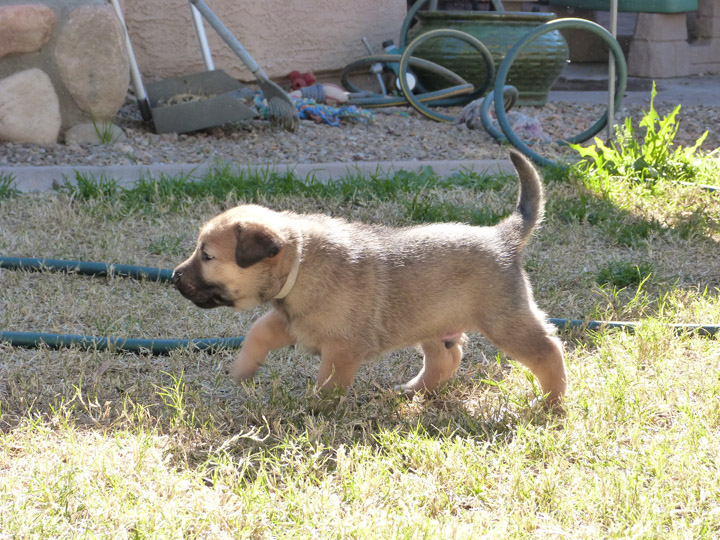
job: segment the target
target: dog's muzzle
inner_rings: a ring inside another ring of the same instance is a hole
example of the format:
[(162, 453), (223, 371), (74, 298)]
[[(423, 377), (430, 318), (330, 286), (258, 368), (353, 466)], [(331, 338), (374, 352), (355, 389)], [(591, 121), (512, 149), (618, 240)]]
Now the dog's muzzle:
[(183, 272), (175, 270), (171, 277), (171, 282), (178, 291), (186, 298), (190, 300), (199, 307), (205, 309), (210, 309), (220, 307), (233, 307), (233, 302), (225, 297), (220, 287), (216, 286), (210, 286), (203, 283), (199, 284), (191, 282), (193, 280), (183, 279)]

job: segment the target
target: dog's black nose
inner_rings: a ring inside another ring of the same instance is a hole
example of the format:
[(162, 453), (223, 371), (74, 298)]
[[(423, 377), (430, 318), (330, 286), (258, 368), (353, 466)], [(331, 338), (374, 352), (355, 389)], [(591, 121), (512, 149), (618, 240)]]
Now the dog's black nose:
[(177, 287), (177, 286), (182, 275), (182, 272), (174, 271), (173, 272), (171, 277), (171, 281), (173, 285)]

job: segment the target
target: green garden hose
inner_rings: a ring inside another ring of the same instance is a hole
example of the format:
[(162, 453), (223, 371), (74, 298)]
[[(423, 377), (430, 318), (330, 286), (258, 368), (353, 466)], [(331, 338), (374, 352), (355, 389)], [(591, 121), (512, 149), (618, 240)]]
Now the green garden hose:
[[(353, 84), (349, 79), (350, 74), (358, 69), (377, 63), (399, 63), (407, 55), (389, 54), (378, 54), (364, 57), (345, 66), (341, 72), (340, 79), (344, 88), (351, 92), (349, 103), (353, 105), (367, 107), (384, 107), (411, 104), (404, 91), (402, 96), (395, 96), (376, 94), (371, 94)], [(415, 57), (407, 57), (407, 64), (416, 70), (429, 71), (448, 80), (453, 86), (440, 90), (424, 93), (414, 98), (416, 101), (429, 102), (435, 106), (446, 106), (455, 102), (460, 103), (470, 101), (477, 92), (472, 85), (450, 70), (430, 61)], [(407, 67), (400, 75), (404, 77), (407, 73)], [(490, 84), (492, 79), (488, 79), (484, 86)]]
[[(173, 350), (190, 348), (201, 350), (235, 349), (242, 345), (244, 337), (183, 339), (140, 339), (29, 332), (0, 331), (0, 343), (6, 342), (15, 347), (34, 348), (44, 346), (55, 349), (73, 346), (85, 349), (107, 350), (156, 354), (166, 354)], [(159, 282), (169, 282), (172, 275), (172, 270), (130, 265), (117, 265), (105, 263), (33, 258), (0, 257), (0, 268), (31, 271), (49, 271), (72, 272), (84, 275), (106, 276), (111, 275), (152, 280)], [(630, 322), (586, 321), (574, 319), (564, 319), (550, 318), (549, 322), (560, 328), (578, 328), (590, 330), (600, 330), (606, 328), (634, 331), (638, 324)], [(720, 334), (720, 325), (672, 324), (668, 326), (680, 333), (695, 333), (705, 336), (714, 336)]]
[(410, 104), (422, 114), (434, 120), (452, 122), (455, 117), (433, 111), (426, 105), (415, 97), (412, 91), (408, 86), (407, 72), (412, 58), (412, 54), (418, 46), (431, 39), (440, 38), (458, 39), (474, 47), (479, 53), (485, 65), (485, 80), (470, 94), (457, 101), (442, 100), (442, 102), (434, 101), (433, 106), (447, 106), (467, 103), (481, 97), (490, 86), (495, 76), (494, 62), (490, 52), (481, 41), (467, 33), (452, 29), (438, 29), (423, 34), (418, 37), (406, 48), (401, 57), (399, 65), (399, 81), (402, 92)]
[(107, 263), (35, 258), (0, 257), (0, 268), (17, 270), (38, 271), (48, 270), (94, 276), (107, 276), (112, 275), (120, 277), (130, 277), (136, 279), (143, 279), (161, 282), (170, 282), (172, 275), (172, 270), (141, 266)]
[[(616, 329), (626, 331), (633, 334), (640, 324), (626, 321), (603, 321), (589, 320), (587, 321), (576, 319), (548, 318), (550, 323), (561, 329), (567, 328), (591, 330)], [(665, 324), (665, 326), (674, 330), (676, 334), (695, 333), (702, 336), (711, 337), (720, 334), (720, 325), (692, 324)]]
[[(617, 71), (614, 93), (615, 110), (619, 111), (627, 80), (627, 67), (622, 49), (611, 33), (601, 26), (588, 20), (571, 18), (550, 21), (529, 32), (511, 48), (498, 69), (494, 90), (494, 101), (497, 120), (505, 136), (518, 150), (537, 163), (544, 166), (555, 165), (555, 163), (541, 156), (532, 150), (519, 138), (510, 125), (503, 106), (503, 90), (508, 73), (513, 62), (523, 48), (530, 42), (543, 34), (562, 29), (584, 29), (602, 38), (608, 45), (614, 57)], [(598, 121), (585, 131), (575, 136), (563, 140), (555, 141), (559, 144), (578, 143), (586, 141), (601, 131), (607, 125), (607, 110)], [(489, 125), (489, 118), (482, 118), (484, 127)]]
[[(388, 107), (406, 105), (411, 104), (405, 97), (388, 95), (384, 96), (374, 94), (367, 96), (363, 94), (360, 96), (354, 96), (349, 99), (348, 103), (359, 107), (373, 108), (374, 107)], [(425, 93), (415, 98), (421, 102), (432, 102), (429, 104), (435, 106), (435, 100), (461, 95), (467, 94), (473, 91), (473, 85), (468, 83), (463, 85), (459, 85), (436, 91)]]
[[(486, 74), (485, 81), (473, 92), (472, 96), (464, 100), (453, 99), (449, 100), (439, 100), (431, 102), (430, 106), (442, 107), (458, 105), (463, 105), (481, 97), (491, 84), (495, 76), (495, 65), (491, 54), (487, 48), (481, 41), (466, 33), (458, 30), (444, 29), (437, 29), (418, 36), (411, 44), (411, 50), (407, 57), (409, 62), (411, 58), (411, 53), (422, 43), (429, 38), (423, 37), (430, 33), (432, 37), (440, 37), (437, 32), (458, 32), (453, 35), (449, 34), (445, 37), (454, 37), (462, 40), (475, 47), (480, 53), (486, 68)], [(425, 101), (418, 98), (413, 102), (410, 97), (413, 93), (408, 89), (403, 87), (403, 83), (406, 79), (407, 66), (401, 64), (399, 68), (399, 78), (401, 85), (401, 90), (408, 99), (409, 103), (420, 112), (430, 118), (440, 121), (448, 121), (448, 116), (436, 114), (422, 105)], [(418, 0), (409, 8), (400, 30), (399, 43), (398, 47), (406, 52), (408, 47), (407, 36), (412, 20), (420, 9), (426, 4), (429, 0)], [(470, 41), (458, 35), (459, 34), (470, 37), (475, 41)]]
[(411, 7), (408, 11), (401, 27), (398, 47), (401, 49), (407, 45), (407, 36), (411, 22), (419, 10), (426, 4), (428, 0), (417, 0)]
[(60, 334), (29, 332), (8, 332), (0, 331), (0, 342), (7, 342), (16, 347), (33, 348), (44, 346), (54, 349), (66, 348), (73, 346), (84, 349), (109, 350), (121, 352), (148, 353), (156, 355), (167, 354), (173, 350), (189, 348), (202, 351), (213, 351), (221, 349), (232, 349), (241, 347), (244, 337), (222, 338), (170, 339), (143, 339), (91, 336), (68, 334)]
[[(564, 18), (548, 22), (529, 32), (510, 49), (498, 69), (493, 91), (488, 94), (481, 106), (481, 119), (483, 126), (490, 135), (500, 142), (509, 142), (524, 154), (537, 163), (545, 166), (557, 164), (538, 154), (519, 138), (510, 125), (506, 113), (509, 109), (507, 102), (506, 80), (512, 63), (527, 44), (543, 34), (563, 29), (587, 30), (598, 36), (607, 43), (614, 58), (617, 71), (613, 101), (615, 110), (619, 110), (627, 80), (627, 67), (622, 49), (616, 39), (605, 28), (588, 20), (573, 18)], [(400, 62), (399, 79), (402, 91), (410, 104), (423, 114), (435, 120), (448, 120), (449, 116), (431, 111), (420, 97), (414, 97), (406, 86), (405, 77), (407, 70), (407, 63)], [(427, 0), (417, 0), (408, 11), (400, 30), (399, 46), (411, 54), (425, 35), (449, 30), (437, 30), (423, 34), (417, 38), (406, 48), (408, 31), (412, 20)], [(608, 116), (607, 110), (589, 129), (575, 136), (555, 142), (559, 144), (580, 143), (589, 140), (607, 126)], [(493, 101), (498, 123), (502, 131), (497, 130), (492, 124), (489, 114), (489, 108)], [(442, 104), (433, 100), (429, 105), (437, 106)]]
[[(198, 350), (239, 349), (245, 337), (182, 339), (138, 339), (29, 332), (18, 332), (0, 331), (0, 342), (8, 342), (13, 346), (30, 348), (44, 346), (54, 349), (76, 346), (84, 349), (113, 350), (139, 353), (146, 352), (153, 354), (166, 354), (175, 349), (192, 348)], [(30, 271), (51, 271), (73, 273), (91, 276), (109, 276), (128, 277), (166, 283), (171, 282), (172, 270), (132, 265), (36, 258), (0, 257), (0, 268)]]
[[(489, 112), (490, 106), (495, 104), (494, 95), (495, 90), (491, 90), (487, 96), (483, 100), (481, 104), (481, 121), (484, 128), (489, 134), (499, 142), (506, 142), (507, 139), (502, 132), (495, 128), (490, 119)], [(508, 85), (503, 87), (503, 95), (504, 111), (509, 111), (518, 99), (518, 90), (513, 86)]]
[[(365, 65), (369, 66), (375, 63), (398, 63), (398, 78), (403, 96), (390, 96), (375, 94), (370, 96), (356, 97), (351, 96), (349, 101), (354, 105), (368, 107), (383, 107), (409, 104), (422, 114), (436, 121), (451, 121), (455, 118), (432, 111), (429, 107), (445, 107), (465, 104), (481, 97), (492, 84), (495, 74), (495, 66), (491, 53), (481, 41), (467, 33), (453, 29), (437, 29), (419, 36), (407, 47), (407, 32), (414, 16), (428, 0), (417, 0), (409, 10), (401, 27), (399, 48), (404, 52), (400, 55), (394, 54), (374, 55), (363, 58), (346, 66), (341, 73), (341, 84), (349, 91), (360, 95), (368, 93), (349, 82), (348, 74)], [(450, 70), (433, 62), (412, 56), (415, 49), (427, 40), (439, 37), (460, 39), (478, 50), (485, 66), (485, 80), (475, 88), (466, 81)], [(408, 68), (432, 72), (456, 83), (457, 86), (416, 95), (407, 86), (407, 76)]]

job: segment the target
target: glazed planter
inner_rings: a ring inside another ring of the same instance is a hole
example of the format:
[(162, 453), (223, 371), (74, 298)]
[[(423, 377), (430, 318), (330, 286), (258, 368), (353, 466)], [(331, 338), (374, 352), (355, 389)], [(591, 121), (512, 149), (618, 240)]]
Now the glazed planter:
[[(408, 32), (407, 43), (424, 33), (438, 29), (456, 29), (467, 33), (479, 39), (489, 49), (497, 69), (513, 45), (529, 32), (539, 26), (556, 18), (554, 13), (457, 11), (421, 11), (417, 13), (418, 23)], [(507, 84), (515, 86), (519, 93), (518, 105), (545, 105), (550, 88), (559, 75), (568, 59), (568, 45), (558, 31), (542, 35), (525, 46), (513, 64), (508, 74)], [(429, 40), (417, 48), (414, 55), (441, 64), (477, 86), (485, 79), (485, 69), (475, 49), (459, 40), (438, 38)], [(429, 74), (419, 73), (420, 80), (429, 91), (447, 86), (447, 81), (437, 80)]]

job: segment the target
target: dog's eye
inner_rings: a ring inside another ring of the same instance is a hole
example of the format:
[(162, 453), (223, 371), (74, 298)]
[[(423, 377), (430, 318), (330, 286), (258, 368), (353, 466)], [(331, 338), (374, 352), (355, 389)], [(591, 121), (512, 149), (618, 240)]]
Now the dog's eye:
[(201, 251), (201, 260), (204, 261), (209, 261), (213, 259), (213, 257), (207, 253), (203, 251), (202, 253)]

